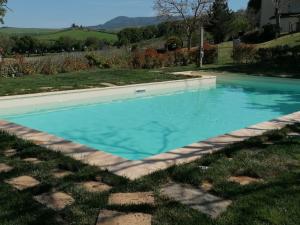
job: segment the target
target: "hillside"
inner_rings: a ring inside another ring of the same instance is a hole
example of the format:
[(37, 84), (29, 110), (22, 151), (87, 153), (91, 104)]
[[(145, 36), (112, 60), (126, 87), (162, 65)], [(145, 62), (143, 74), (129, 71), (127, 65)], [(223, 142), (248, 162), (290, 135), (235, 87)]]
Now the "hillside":
[(131, 27), (139, 27), (158, 24), (162, 21), (157, 17), (133, 17), (119, 16), (103, 24), (95, 26), (93, 26), (88, 28), (100, 30), (120, 30), (124, 28)]
[(300, 45), (300, 32), (298, 33), (296, 33), (280, 37), (280, 38), (272, 40), (273, 41), (266, 42), (258, 45), (259, 47), (264, 48), (274, 47), (280, 45), (284, 45), (295, 46)]
[(0, 29), (0, 34), (15, 35), (38, 35), (50, 33), (54, 32), (58, 32), (59, 30), (60, 29), (36, 28), (21, 28), (7, 27), (3, 27), (1, 28)]

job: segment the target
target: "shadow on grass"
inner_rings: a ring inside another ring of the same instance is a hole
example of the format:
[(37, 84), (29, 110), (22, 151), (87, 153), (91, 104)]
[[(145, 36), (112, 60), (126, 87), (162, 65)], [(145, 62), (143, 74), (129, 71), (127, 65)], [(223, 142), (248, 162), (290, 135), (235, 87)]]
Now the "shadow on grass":
[(288, 75), (289, 78), (300, 78), (300, 65), (283, 66), (264, 64), (246, 64), (242, 65), (234, 64), (227, 64), (225, 65), (220, 65), (212, 66), (202, 69), (205, 70), (212, 70), (221, 72), (242, 73), (254, 75), (273, 76), (278, 76), (282, 77), (282, 75)]

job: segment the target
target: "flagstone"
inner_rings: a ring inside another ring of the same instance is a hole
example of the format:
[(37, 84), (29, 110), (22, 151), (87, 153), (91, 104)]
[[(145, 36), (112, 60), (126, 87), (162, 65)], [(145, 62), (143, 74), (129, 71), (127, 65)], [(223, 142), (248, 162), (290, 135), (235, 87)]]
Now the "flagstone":
[(36, 186), (40, 184), (40, 182), (34, 178), (30, 176), (21, 176), (19, 177), (13, 178), (5, 181), (5, 183), (7, 183), (11, 185), (15, 188), (19, 190), (23, 190), (31, 188)]
[(104, 192), (109, 191), (112, 187), (108, 185), (101, 182), (93, 181), (86, 181), (88, 182), (83, 182), (78, 184), (86, 190), (90, 192)]
[(68, 176), (73, 175), (74, 173), (70, 171), (64, 170), (56, 170), (54, 171), (53, 171), (52, 175), (53, 177), (58, 179), (67, 177)]
[(2, 163), (0, 163), (0, 173), (6, 173), (12, 170), (14, 168), (6, 164)]
[(260, 179), (246, 176), (233, 176), (228, 178), (228, 181), (237, 183), (243, 186), (248, 185), (254, 183), (262, 182), (264, 180)]
[(207, 192), (211, 191), (213, 188), (213, 184), (211, 182), (207, 181), (203, 181), (201, 185), (201, 189)]
[(108, 204), (111, 205), (142, 205), (140, 204), (154, 205), (155, 203), (153, 192), (136, 192), (134, 193), (115, 193), (110, 195), (109, 197)]
[(40, 203), (51, 209), (56, 210), (61, 210), (68, 206), (73, 204), (75, 201), (72, 196), (69, 195), (63, 192), (57, 192), (53, 193), (46, 193), (41, 195), (35, 196), (34, 197), (35, 200)]
[(174, 183), (169, 183), (162, 188), (160, 192), (162, 195), (179, 202), (182, 204), (208, 215), (213, 218), (216, 218), (224, 212), (225, 212), (232, 202), (230, 200), (226, 200), (208, 193), (204, 191), (199, 188), (195, 188), (191, 186), (182, 184)]
[(98, 218), (96, 225), (151, 225), (152, 216), (148, 214), (140, 213), (124, 213), (115, 211), (105, 210), (101, 210), (99, 215)]
[(26, 158), (22, 160), (25, 162), (26, 162), (34, 164), (38, 164), (42, 162), (42, 161), (37, 158)]
[(9, 157), (15, 156), (17, 153), (18, 152), (14, 149), (8, 149), (10, 150), (5, 150), (4, 152), (4, 156)]

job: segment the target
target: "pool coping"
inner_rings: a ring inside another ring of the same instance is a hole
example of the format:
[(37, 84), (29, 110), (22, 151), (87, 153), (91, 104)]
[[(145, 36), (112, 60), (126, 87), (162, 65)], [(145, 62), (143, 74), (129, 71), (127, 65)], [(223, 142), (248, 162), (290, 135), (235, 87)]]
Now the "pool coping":
[[(33, 143), (51, 150), (57, 151), (89, 165), (100, 167), (102, 169), (107, 170), (117, 175), (126, 177), (131, 180), (137, 179), (155, 172), (166, 169), (172, 166), (191, 162), (196, 160), (207, 154), (211, 154), (220, 151), (229, 145), (249, 139), (249, 138), (261, 135), (268, 131), (272, 130), (281, 129), (287, 125), (300, 122), (300, 111), (280, 117), (279, 118), (264, 122), (245, 128), (212, 138), (194, 143), (187, 146), (141, 160), (130, 160), (116, 156), (106, 152), (88, 147), (84, 145), (80, 144), (39, 131), (4, 120), (0, 120), (0, 130), (7, 132), (25, 140), (31, 141)], [(15, 96), (10, 98), (17, 98)]]

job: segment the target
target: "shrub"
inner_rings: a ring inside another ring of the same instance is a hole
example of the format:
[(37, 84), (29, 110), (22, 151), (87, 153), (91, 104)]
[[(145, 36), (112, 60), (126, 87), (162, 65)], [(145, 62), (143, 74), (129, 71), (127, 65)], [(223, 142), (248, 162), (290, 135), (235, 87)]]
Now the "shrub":
[(239, 45), (234, 47), (233, 52), (233, 53), (232, 57), (235, 62), (240, 64), (244, 63), (248, 64), (249, 63), (253, 63), (256, 55), (256, 49), (254, 45), (245, 44), (241, 44)]
[[(203, 47), (204, 47), (204, 54), (203, 63), (206, 64), (211, 64), (215, 62), (218, 56), (218, 54), (217, 47), (214, 45), (208, 44), (210, 43), (205, 43)], [(190, 55), (191, 53), (192, 62), (197, 63), (199, 60), (200, 55), (199, 48), (195, 48), (191, 50)]]
[(183, 42), (179, 37), (173, 36), (169, 38), (168, 39), (165, 44), (165, 48), (169, 51), (174, 51), (183, 47)]

